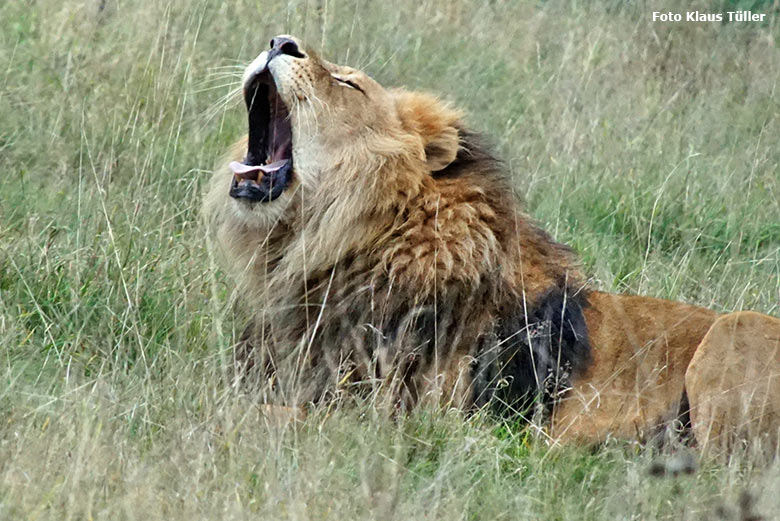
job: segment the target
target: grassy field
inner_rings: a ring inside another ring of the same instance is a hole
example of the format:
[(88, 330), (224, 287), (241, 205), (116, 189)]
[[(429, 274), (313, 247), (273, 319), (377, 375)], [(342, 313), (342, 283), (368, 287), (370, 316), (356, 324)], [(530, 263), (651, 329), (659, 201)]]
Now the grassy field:
[[(255, 400), (229, 379), (231, 351), (242, 325), (234, 322), (231, 286), (208, 255), (198, 217), (201, 185), (227, 146), (244, 132), (245, 112), (234, 92), (242, 69), (278, 32), (300, 35), (331, 59), (361, 67), (383, 83), (435, 91), (466, 109), (471, 126), (487, 135), (505, 160), (530, 211), (559, 239), (576, 247), (596, 287), (677, 299), (726, 311), (749, 308), (780, 315), (780, 26), (774, 10), (765, 24), (651, 23), (652, 10), (682, 11), (677, 3), (414, 0), (369, 3), (356, 0), (231, 1), (11, 0), (0, 3), (0, 460), (0, 519), (72, 520), (173, 519), (747, 519), (750, 508), (771, 518), (780, 516), (780, 466), (737, 455), (728, 462), (701, 461), (697, 473), (669, 479), (650, 476), (651, 463), (670, 456), (616, 441), (596, 450), (569, 447), (550, 450), (534, 429), (446, 411), (421, 411), (391, 423), (367, 405), (333, 406), (294, 426), (269, 423), (258, 411)], [(703, 2), (700, 11), (726, 11)]]

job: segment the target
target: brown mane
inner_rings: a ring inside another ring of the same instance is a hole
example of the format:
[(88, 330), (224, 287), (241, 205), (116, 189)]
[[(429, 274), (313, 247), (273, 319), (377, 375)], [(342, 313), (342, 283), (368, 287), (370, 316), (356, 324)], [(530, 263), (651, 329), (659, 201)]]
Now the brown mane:
[[(499, 386), (505, 386), (502, 401), (512, 404), (540, 392), (548, 376), (558, 380), (587, 361), (589, 346), (581, 309), (587, 304), (583, 282), (570, 249), (552, 240), (521, 211), (502, 164), (494, 158), (476, 134), (464, 129), (460, 114), (430, 95), (393, 90), (404, 134), (394, 137), (396, 143), (415, 143), (413, 132), (427, 132), (421, 143), (427, 155), (450, 156), (447, 166), (428, 172), (417, 151), (387, 146), (376, 138), (356, 152), (353, 146), (349, 157), (361, 153), (374, 159), (339, 162), (338, 170), (312, 196), (299, 186), (286, 201), (286, 213), (258, 232), (220, 206), (227, 201), (220, 181), (207, 202), (207, 214), (232, 268), (253, 313), (241, 352), (276, 375), (277, 390), (294, 403), (316, 400), (343, 380), (394, 386), (393, 396), (409, 405), (428, 395), (466, 407), (487, 403)], [(379, 165), (375, 173), (361, 171), (366, 163)]]

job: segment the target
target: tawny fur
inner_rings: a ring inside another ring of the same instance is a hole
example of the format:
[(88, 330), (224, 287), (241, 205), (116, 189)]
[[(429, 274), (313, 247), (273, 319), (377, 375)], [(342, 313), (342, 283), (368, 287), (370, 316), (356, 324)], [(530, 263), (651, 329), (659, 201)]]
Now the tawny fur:
[(770, 456), (777, 450), (780, 437), (780, 319), (754, 312), (745, 311), (722, 316), (711, 327), (702, 341), (685, 373), (685, 383), (690, 402), (693, 433), (702, 448), (715, 453), (725, 453), (744, 446), (746, 441), (751, 441), (751, 449), (756, 446)]

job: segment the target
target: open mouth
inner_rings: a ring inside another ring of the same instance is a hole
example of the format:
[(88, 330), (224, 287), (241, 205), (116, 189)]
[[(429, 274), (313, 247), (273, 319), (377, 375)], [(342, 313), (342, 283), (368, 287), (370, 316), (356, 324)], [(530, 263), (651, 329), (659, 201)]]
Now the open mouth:
[(266, 67), (246, 83), (244, 90), (244, 96), (248, 111), (248, 148), (246, 156), (242, 162), (231, 162), (230, 167), (234, 175), (229, 194), (233, 198), (246, 200), (250, 202), (269, 202), (279, 197), (289, 185), (292, 175), (292, 131), (287, 108), (278, 94), (273, 78)]

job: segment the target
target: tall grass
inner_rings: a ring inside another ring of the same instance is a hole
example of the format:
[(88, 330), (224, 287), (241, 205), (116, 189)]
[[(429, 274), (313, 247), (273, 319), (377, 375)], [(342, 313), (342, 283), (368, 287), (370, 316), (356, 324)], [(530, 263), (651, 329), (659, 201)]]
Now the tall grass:
[(231, 288), (208, 255), (197, 219), (200, 187), (227, 146), (244, 132), (245, 114), (234, 96), (242, 68), (279, 32), (298, 34), (333, 60), (361, 67), (383, 83), (434, 91), (466, 109), (471, 126), (487, 134), (511, 172), (530, 212), (561, 240), (574, 245), (598, 287), (683, 300), (723, 310), (750, 308), (777, 315), (780, 298), (780, 53), (776, 10), (765, 24), (653, 24), (651, 10), (680, 10), (677, 3), (444, 1), (434, 0), (367, 3), (356, 0), (307, 0), (284, 2), (11, 0), (0, 4), (0, 364), (0, 519), (604, 519), (737, 518), (744, 491), (756, 498), (755, 511), (777, 515), (778, 469), (738, 457), (727, 463), (703, 462), (697, 474), (671, 479), (651, 478), (647, 471), (657, 454), (615, 441), (595, 452), (585, 448), (547, 449), (543, 438), (522, 426), (443, 411), (421, 411), (396, 421), (382, 419), (367, 404), (317, 411), (302, 424), (278, 425), (261, 415), (252, 399), (229, 376), (231, 349), (242, 324), (234, 324)]

